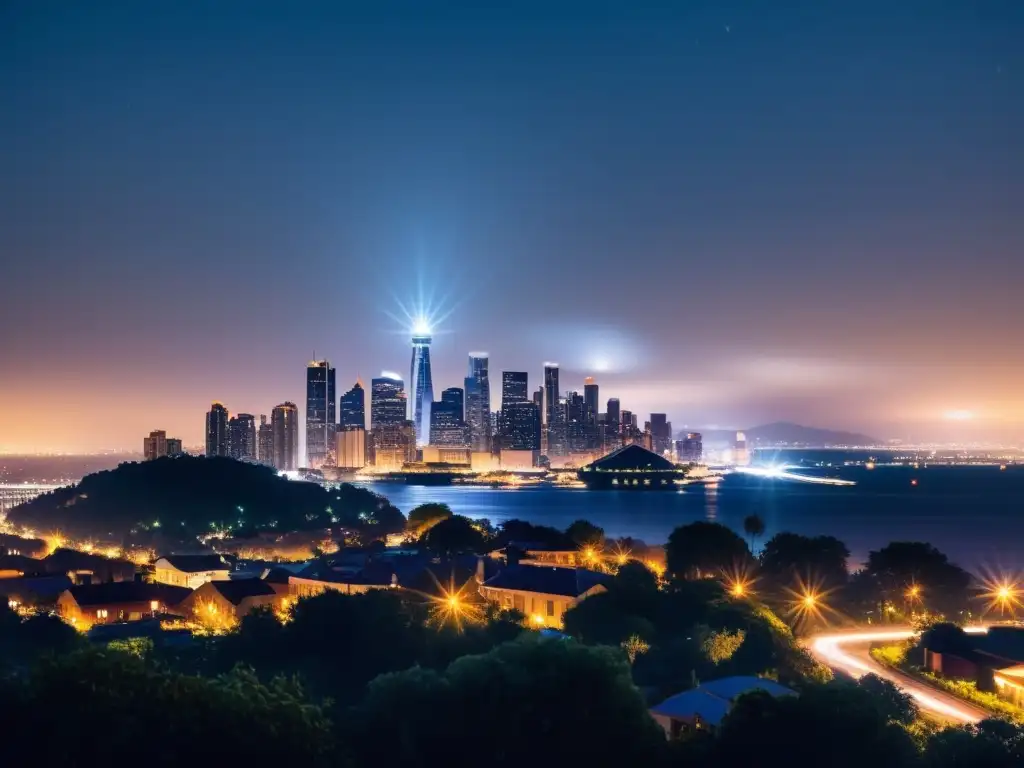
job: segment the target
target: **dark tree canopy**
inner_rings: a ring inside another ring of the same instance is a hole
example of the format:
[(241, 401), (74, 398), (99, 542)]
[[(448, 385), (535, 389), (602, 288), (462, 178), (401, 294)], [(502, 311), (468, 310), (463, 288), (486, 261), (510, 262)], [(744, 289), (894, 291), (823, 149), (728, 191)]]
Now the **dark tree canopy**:
[(542, 544), (560, 548), (571, 549), (576, 548), (572, 541), (563, 531), (547, 526), (535, 525), (528, 522), (516, 519), (512, 519), (501, 524), (499, 532), (493, 544), (498, 548), (507, 546), (511, 542), (528, 542)]
[(408, 529), (414, 533), (421, 534), (437, 523), (453, 516), (453, 512), (447, 504), (434, 502), (428, 502), (420, 505), (411, 510), (408, 515)]
[(432, 526), (421, 539), (423, 548), (437, 555), (450, 558), (456, 555), (467, 553), (478, 553), (483, 551), (485, 544), (485, 538), (474, 526), (472, 521), (463, 516), (456, 515), (445, 519)]
[(605, 539), (605, 533), (603, 529), (583, 519), (574, 521), (566, 530), (566, 534), (573, 542), (577, 547), (602, 547)]
[(948, 560), (947, 556), (929, 544), (921, 542), (892, 542), (881, 550), (871, 551), (864, 571), (876, 580), (882, 599), (894, 602), (902, 601), (907, 590), (914, 584), (920, 587), (923, 606), (949, 616), (955, 616), (971, 607), (969, 590), (971, 578), (968, 573)]
[(10, 522), (46, 531), (59, 530), (76, 538), (151, 539), (155, 537), (186, 540), (215, 529), (230, 529), (247, 533), (260, 530), (289, 531), (325, 529), (337, 526), (357, 528), (378, 524), (390, 532), (404, 530), (404, 518), (384, 497), (348, 484), (329, 491), (316, 483), (289, 481), (271, 468), (225, 458), (181, 456), (145, 462), (122, 464), (115, 469), (88, 475), (75, 485), (46, 494), (10, 511)]
[(765, 543), (760, 558), (762, 576), (777, 587), (790, 587), (798, 579), (821, 588), (829, 589), (844, 586), (848, 579), (847, 560), (850, 554), (844, 543), (831, 536), (806, 537), (798, 534), (782, 532), (775, 535)]
[(676, 578), (698, 578), (711, 576), (716, 577), (724, 573), (746, 567), (751, 560), (750, 551), (745, 541), (728, 527), (715, 523), (699, 521), (675, 529), (670, 536), (666, 548), (667, 569)]

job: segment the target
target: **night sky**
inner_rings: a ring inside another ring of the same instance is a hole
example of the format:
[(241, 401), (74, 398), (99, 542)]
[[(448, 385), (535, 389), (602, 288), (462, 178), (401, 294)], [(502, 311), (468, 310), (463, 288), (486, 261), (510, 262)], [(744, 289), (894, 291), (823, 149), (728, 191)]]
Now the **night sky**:
[(642, 415), (665, 410), (675, 425), (744, 427), (781, 419), (908, 439), (1024, 440), (1024, 1), (846, 2), (502, 3), (281, 2), (12, 2), (0, 3), (0, 451), (140, 449), (142, 436), (157, 427), (198, 445), (210, 400), (259, 415), (287, 398), (304, 406), (304, 368), (314, 351), (337, 365), (339, 390), (388, 368), (408, 376), (409, 349), (402, 309), (426, 304), (441, 321), (433, 349), (435, 391), (461, 383), (469, 350), (489, 350), (496, 404), (501, 369), (527, 370), (536, 389), (545, 359), (561, 362), (563, 389), (578, 389), (591, 372), (607, 396)]

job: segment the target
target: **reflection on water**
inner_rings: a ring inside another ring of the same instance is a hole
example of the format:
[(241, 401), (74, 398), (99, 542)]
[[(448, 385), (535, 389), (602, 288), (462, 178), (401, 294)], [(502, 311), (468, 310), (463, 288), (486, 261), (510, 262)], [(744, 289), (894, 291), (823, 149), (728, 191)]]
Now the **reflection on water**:
[(718, 504), (718, 489), (717, 484), (707, 484), (704, 489), (705, 503), (705, 520), (713, 522), (717, 520)]

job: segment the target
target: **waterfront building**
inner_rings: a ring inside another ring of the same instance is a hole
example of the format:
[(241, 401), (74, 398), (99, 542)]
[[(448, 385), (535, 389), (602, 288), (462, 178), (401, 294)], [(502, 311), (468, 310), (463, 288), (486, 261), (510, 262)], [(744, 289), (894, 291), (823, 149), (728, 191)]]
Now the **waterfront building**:
[(228, 455), (228, 428), (229, 412), (221, 402), (214, 402), (206, 416), (206, 445), (205, 456), (210, 457), (223, 457)]
[(339, 404), (339, 427), (345, 428), (352, 427), (359, 427), (365, 429), (366, 425), (365, 404), (365, 391), (361, 381), (357, 380), (351, 389), (341, 396)]
[(430, 414), (431, 420), (429, 438), (429, 444), (433, 446), (466, 447), (466, 430), (463, 415), (463, 391), (458, 388), (448, 388), (442, 394), (442, 399), (432, 404)]
[(588, 597), (605, 591), (611, 580), (607, 575), (579, 568), (540, 567), (520, 564), (505, 567), (498, 574), (482, 582), (479, 590), (484, 599), (501, 609), (517, 611), (527, 617), (532, 626), (560, 629), (563, 624), (563, 617), (566, 611)]
[(257, 450), (255, 417), (251, 414), (242, 413), (230, 418), (228, 424), (228, 455), (238, 460), (255, 460)]
[(744, 432), (738, 430), (733, 446), (733, 462), (738, 466), (747, 466), (750, 462), (750, 455), (745, 434)]
[(560, 407), (559, 372), (558, 364), (553, 362), (545, 362), (544, 367), (544, 407), (542, 413), (543, 428), (542, 441), (542, 450), (548, 455), (562, 455), (566, 452), (564, 430), (564, 415)]
[(541, 431), (540, 412), (535, 403), (531, 401), (508, 402), (502, 409), (502, 457), (507, 450), (516, 451), (539, 451)]
[(586, 446), (586, 450), (594, 450), (600, 448), (602, 441), (598, 426), (599, 414), (599, 386), (592, 377), (586, 377), (584, 384), (584, 411), (583, 415)]
[(421, 324), (414, 332), (412, 338), (412, 354), (410, 376), (410, 385), (407, 418), (413, 422), (416, 436), (416, 445), (422, 446), (428, 443), (430, 438), (430, 410), (433, 399), (432, 377), (430, 355), (431, 336), (426, 326)]
[(685, 439), (676, 442), (678, 460), (685, 463), (695, 462), (699, 462), (703, 459), (702, 433), (691, 432), (686, 434)]
[(378, 377), (371, 380), (371, 429), (376, 432), (380, 427), (400, 425), (406, 421), (407, 403), (403, 380), (396, 374), (385, 371)]
[(229, 580), (231, 565), (218, 554), (206, 554), (202, 555), (168, 555), (160, 558), (154, 563), (153, 582), (188, 588), (193, 590), (205, 583), (215, 580)]
[(151, 434), (143, 439), (143, 448), (144, 460), (148, 461), (168, 456), (175, 456), (182, 453), (182, 443), (180, 439), (174, 438), (167, 438), (165, 430), (157, 430), (150, 433)]
[(653, 450), (660, 455), (664, 455), (671, 452), (672, 446), (672, 430), (671, 423), (667, 421), (667, 415), (663, 413), (651, 413), (650, 427), (649, 429)]
[(651, 490), (676, 490), (676, 481), (684, 479), (686, 475), (686, 469), (676, 467), (670, 460), (640, 445), (633, 444), (622, 447), (580, 469), (577, 477), (592, 489)]
[(489, 452), (491, 448), (491, 424), (490, 389), (487, 353), (475, 352), (469, 355), (468, 372), (465, 381), (465, 417), (470, 447), (475, 452)]
[(280, 471), (293, 471), (298, 469), (298, 434), (299, 430), (297, 406), (289, 401), (273, 407), (271, 415), (271, 421), (273, 453), (273, 466)]
[(415, 461), (416, 457), (416, 447), (414, 425), (410, 420), (405, 420), (396, 424), (383, 424), (373, 429), (372, 433), (373, 441), (374, 466), (379, 469), (390, 470), (399, 470), (407, 463)]
[(274, 466), (273, 430), (266, 415), (260, 415), (260, 422), (257, 437), (257, 458), (260, 463), (266, 466)]
[(336, 448), (337, 466), (342, 469), (355, 470), (365, 467), (367, 463), (366, 450), (366, 429), (361, 426), (339, 426), (336, 435)]
[(306, 467), (316, 469), (329, 463), (329, 457), (333, 452), (336, 417), (335, 392), (335, 370), (327, 360), (313, 360), (308, 363), (306, 374)]

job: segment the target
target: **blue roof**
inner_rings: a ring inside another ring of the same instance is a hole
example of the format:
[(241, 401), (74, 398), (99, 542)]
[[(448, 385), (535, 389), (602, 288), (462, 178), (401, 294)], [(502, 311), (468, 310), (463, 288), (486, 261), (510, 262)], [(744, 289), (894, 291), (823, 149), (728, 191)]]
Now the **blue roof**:
[(696, 716), (712, 726), (718, 726), (728, 712), (736, 698), (743, 694), (756, 690), (762, 690), (774, 697), (789, 695), (795, 695), (795, 692), (771, 680), (749, 676), (735, 676), (711, 681), (695, 688), (671, 697), (649, 710), (654, 714), (681, 720), (692, 720)]
[(703, 683), (700, 688), (718, 697), (732, 701), (742, 694), (755, 690), (762, 690), (775, 697), (794, 694), (794, 691), (771, 680), (752, 676), (733, 676)]
[(606, 585), (611, 579), (607, 575), (584, 569), (527, 565), (513, 565), (505, 568), (482, 584), (485, 587), (573, 597), (578, 597), (597, 585)]

